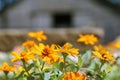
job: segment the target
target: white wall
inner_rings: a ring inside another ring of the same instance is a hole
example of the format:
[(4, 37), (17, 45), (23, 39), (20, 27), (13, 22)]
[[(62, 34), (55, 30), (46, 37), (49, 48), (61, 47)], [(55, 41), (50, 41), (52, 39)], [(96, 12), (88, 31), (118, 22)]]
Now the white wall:
[(73, 14), (73, 23), (74, 27), (80, 27), (87, 26), (93, 23), (91, 22), (93, 21), (91, 16), (90, 16), (86, 14), (82, 14), (81, 12), (77, 11)]
[(38, 14), (33, 16), (32, 19), (32, 26), (36, 27), (37, 28), (48, 28), (52, 27), (52, 17), (50, 13), (44, 12), (40, 12), (42, 13), (38, 13)]

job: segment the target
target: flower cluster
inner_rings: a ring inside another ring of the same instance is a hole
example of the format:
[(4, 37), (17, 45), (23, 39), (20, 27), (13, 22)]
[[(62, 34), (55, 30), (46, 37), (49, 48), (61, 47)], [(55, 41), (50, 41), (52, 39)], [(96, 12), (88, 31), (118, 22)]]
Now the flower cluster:
[[(6, 76), (6, 80), (10, 79), (13, 80), (95, 80), (99, 79), (102, 80), (106, 80), (107, 73), (111, 71), (112, 70), (107, 71), (107, 68), (102, 69), (107, 63), (107, 66), (111, 65), (115, 60), (115, 59), (111, 53), (105, 48), (99, 45), (96, 45), (94, 44), (98, 42), (98, 38), (94, 35), (93, 34), (81, 35), (80, 36), (77, 41), (86, 45), (93, 45), (91, 46), (95, 48), (93, 50), (91, 49), (80, 53), (78, 48), (74, 48), (72, 44), (67, 42), (62, 46), (56, 44), (52, 44), (50, 45), (42, 43), (42, 40), (46, 40), (47, 38), (43, 31), (39, 31), (41, 32), (31, 32), (27, 34), (32, 38), (37, 39), (35, 40), (28, 40), (21, 45), (21, 47), (20, 51), (12, 51), (11, 53), (13, 57), (12, 57), (11, 61), (14, 65), (15, 66), (9, 66), (8, 63), (4, 62), (3, 66), (0, 67), (0, 70), (4, 72)], [(10, 72), (14, 72), (13, 77), (9, 77), (8, 74)], [(93, 65), (97, 65), (92, 68), (90, 67)], [(20, 64), (21, 65), (17, 65), (19, 62)], [(18, 66), (16, 68), (15, 65)], [(89, 61), (88, 62), (88, 63), (85, 62)], [(37, 40), (38, 42), (35, 41)], [(96, 62), (97, 60), (97, 64)]]
[(96, 46), (94, 46), (95, 51), (93, 51), (93, 54), (96, 55), (92, 57), (96, 57), (102, 60), (104, 60), (110, 62), (114, 62), (115, 60), (113, 56), (113, 54), (112, 54), (102, 46), (100, 45)]

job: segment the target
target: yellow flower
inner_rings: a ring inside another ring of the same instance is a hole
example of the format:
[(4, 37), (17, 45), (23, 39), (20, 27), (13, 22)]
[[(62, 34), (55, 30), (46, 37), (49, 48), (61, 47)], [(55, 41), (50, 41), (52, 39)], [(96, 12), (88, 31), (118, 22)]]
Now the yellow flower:
[(31, 32), (28, 34), (29, 36), (34, 38), (38, 40), (39, 41), (46, 40), (47, 38), (45, 34), (44, 35), (43, 31), (39, 31), (41, 32)]
[(85, 76), (85, 75), (78, 72), (67, 72), (63, 77), (63, 79), (61, 80), (88, 80)]
[(103, 59), (101, 54), (100, 53), (96, 51), (92, 51), (92, 53), (96, 56), (92, 56), (92, 58), (95, 58), (96, 57), (100, 59)]
[(95, 35), (91, 34), (81, 35), (80, 33), (79, 40), (78, 38), (77, 42), (82, 42), (86, 45), (90, 45), (88, 44), (93, 45), (97, 42), (98, 42), (98, 39)]
[(109, 47), (120, 49), (120, 42), (119, 41), (115, 41), (108, 44), (108, 46), (111, 46)]
[(26, 62), (30, 60), (35, 58), (35, 56), (30, 52), (22, 52), (20, 53), (12, 52), (12, 55), (16, 57), (12, 59), (12, 62), (15, 62), (21, 60), (25, 60)]
[(33, 41), (27, 41), (23, 43), (23, 46), (29, 50), (30, 49), (34, 47), (36, 43)]
[(41, 55), (43, 51), (45, 47), (46, 46), (42, 43), (39, 43), (39, 45), (35, 45), (31, 50), (32, 53), (40, 55), (40, 53)]
[(99, 46), (95, 46), (94, 49), (96, 50), (91, 52), (94, 54), (93, 58), (95, 58), (95, 57), (105, 61), (111, 62), (115, 61), (115, 57), (114, 59), (113, 54), (109, 53), (109, 51), (100, 45)]
[(63, 46), (60, 50), (60, 52), (69, 54), (70, 55), (75, 55), (79, 54), (79, 49), (73, 48), (71, 44), (69, 43), (64, 44)]
[(14, 71), (18, 74), (19, 74), (23, 71), (25, 71), (23, 67), (19, 66), (21, 67), (19, 67)]
[(44, 61), (51, 64), (54, 62), (57, 62), (59, 58), (58, 49), (57, 51), (56, 45), (52, 44), (51, 46), (47, 45), (42, 44), (44, 43), (39, 43), (39, 45), (35, 45), (31, 50), (32, 53), (37, 54), (41, 57), (40, 58), (44, 59), (42, 60)]
[(44, 60), (42, 61), (45, 61), (51, 64), (54, 62), (57, 62), (58, 61), (60, 56), (59, 55), (55, 49), (56, 49), (55, 45), (53, 44), (50, 46), (46, 45), (43, 50), (42, 53), (41, 55), (40, 53), (40, 57)]
[(96, 45), (98, 46), (94, 46), (94, 50), (99, 52), (100, 51), (107, 50), (101, 45)]
[(2, 66), (0, 67), (0, 71), (10, 72), (8, 71), (13, 72), (15, 71), (15, 70), (13, 66), (9, 66), (7, 62), (4, 62)]

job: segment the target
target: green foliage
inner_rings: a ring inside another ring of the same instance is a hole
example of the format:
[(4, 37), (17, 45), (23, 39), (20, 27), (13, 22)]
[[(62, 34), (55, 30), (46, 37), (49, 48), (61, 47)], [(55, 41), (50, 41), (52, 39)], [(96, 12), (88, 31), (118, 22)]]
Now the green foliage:
[(78, 68), (80, 69), (81, 68), (83, 64), (83, 60), (82, 60), (81, 56), (78, 56)]
[(48, 72), (47, 74), (45, 71), (44, 76), (44, 80), (49, 80), (50, 78), (50, 73)]
[[(111, 64), (107, 62), (101, 60), (97, 58), (92, 59), (93, 53), (92, 55), (92, 50), (87, 50), (81, 54), (77, 56), (74, 56), (70, 55), (75, 58), (75, 60), (67, 56), (69, 55), (65, 54), (64, 54), (62, 59), (64, 60), (60, 62), (54, 62), (53, 65), (50, 65), (42, 61), (44, 60), (40, 59), (37, 59), (31, 62), (32, 63), (27, 63), (24, 61), (23, 60), (24, 67), (23, 65), (24, 70), (19, 73), (20, 74), (15, 73), (12, 75), (13, 77), (8, 76), (9, 78), (9, 80), (39, 80), (39, 79), (42, 80), (62, 80), (63, 76), (66, 72), (74, 72), (81, 71), (85, 73), (86, 73), (87, 78), (89, 78), (91, 80), (119, 80), (120, 76), (119, 74), (120, 70), (116, 64)], [(116, 68), (117, 66), (117, 70)], [(113, 69), (114, 67), (114, 71)], [(2, 79), (4, 80), (4, 78)]]
[(85, 64), (89, 64), (90, 59), (91, 61), (91, 57), (92, 53), (91, 50), (87, 50), (83, 53), (82, 58), (82, 62)]

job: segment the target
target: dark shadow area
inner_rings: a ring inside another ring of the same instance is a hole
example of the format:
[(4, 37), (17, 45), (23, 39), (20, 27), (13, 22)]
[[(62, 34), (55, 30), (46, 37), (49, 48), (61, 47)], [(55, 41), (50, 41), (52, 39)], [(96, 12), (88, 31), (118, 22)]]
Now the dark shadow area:
[(53, 24), (54, 28), (63, 28), (61, 27), (68, 28), (72, 26), (71, 22), (72, 24), (72, 17), (70, 13), (57, 13), (53, 14), (53, 22), (54, 26)]
[(120, 0), (92, 0), (94, 1), (101, 5), (103, 5), (105, 7), (109, 8), (115, 13), (119, 15), (120, 15)]

